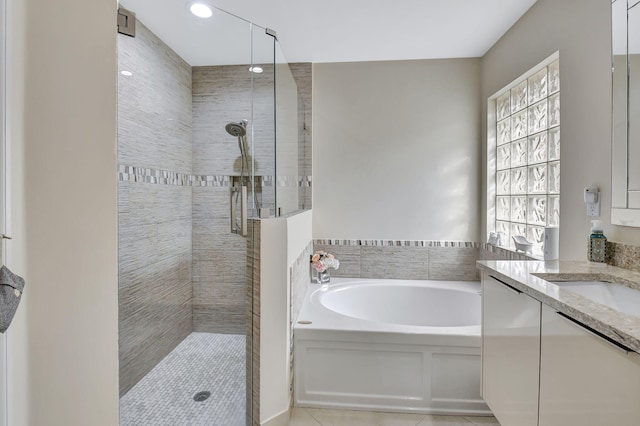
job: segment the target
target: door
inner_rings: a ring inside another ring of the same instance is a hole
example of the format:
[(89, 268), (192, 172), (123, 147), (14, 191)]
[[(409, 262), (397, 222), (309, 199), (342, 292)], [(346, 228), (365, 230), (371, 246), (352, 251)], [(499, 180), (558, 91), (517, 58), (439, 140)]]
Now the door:
[[(5, 0), (0, 0), (0, 233), (5, 234), (5, 171), (6, 121), (6, 63), (5, 40), (6, 34), (5, 29), (6, 9)], [(6, 334), (0, 334), (0, 426), (6, 426), (8, 422), (7, 389), (7, 343)], [(3, 250), (4, 240), (0, 238), (0, 262), (4, 263), (4, 257)]]

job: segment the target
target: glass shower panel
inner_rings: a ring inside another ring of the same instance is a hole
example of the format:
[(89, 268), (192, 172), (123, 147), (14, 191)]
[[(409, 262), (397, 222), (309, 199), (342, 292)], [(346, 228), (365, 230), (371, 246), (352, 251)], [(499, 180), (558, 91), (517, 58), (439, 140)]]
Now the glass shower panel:
[(252, 25), (252, 60), (251, 64), (252, 70), (253, 103), (252, 118), (252, 154), (256, 189), (260, 195), (258, 199), (262, 213), (258, 212), (261, 217), (273, 216), (277, 214), (275, 202), (276, 181), (275, 176), (275, 153), (276, 149), (275, 130), (275, 110), (274, 106), (276, 101), (274, 87), (275, 82), (274, 51), (275, 38), (267, 33), (263, 27)]
[(301, 157), (299, 151), (299, 139), (300, 135), (298, 121), (300, 112), (298, 91), (296, 83), (287, 61), (278, 42), (275, 48), (275, 59), (276, 75), (275, 86), (277, 103), (276, 104), (276, 174), (277, 178), (276, 195), (276, 205), (279, 215), (285, 215), (298, 210), (300, 206), (299, 197), (299, 161)]
[[(312, 208), (312, 196), (311, 192), (312, 178), (312, 157), (311, 134), (311, 119), (312, 113), (310, 105), (307, 104), (311, 102), (311, 87), (307, 79), (307, 87), (302, 88), (298, 87), (298, 141), (299, 145), (298, 150), (298, 173), (299, 209), (304, 210), (308, 210)], [(304, 89), (304, 94), (300, 92)]]

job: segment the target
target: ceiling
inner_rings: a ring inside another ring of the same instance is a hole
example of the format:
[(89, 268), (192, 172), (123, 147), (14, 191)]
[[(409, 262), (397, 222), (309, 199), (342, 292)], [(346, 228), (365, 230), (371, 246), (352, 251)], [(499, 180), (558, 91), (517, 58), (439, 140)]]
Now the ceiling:
[[(289, 62), (342, 62), (442, 58), (481, 57), (537, 0), (374, 0), (202, 0), (230, 13), (217, 12), (209, 20), (193, 17), (188, 10), (188, 0), (120, 0), (122, 5), (136, 13), (140, 20), (192, 65), (246, 64), (251, 62), (250, 33), (249, 24), (230, 14), (239, 16), (258, 25), (276, 30), (279, 42)], [(267, 62), (270, 54), (270, 39), (260, 28), (253, 32), (254, 52), (253, 63)]]

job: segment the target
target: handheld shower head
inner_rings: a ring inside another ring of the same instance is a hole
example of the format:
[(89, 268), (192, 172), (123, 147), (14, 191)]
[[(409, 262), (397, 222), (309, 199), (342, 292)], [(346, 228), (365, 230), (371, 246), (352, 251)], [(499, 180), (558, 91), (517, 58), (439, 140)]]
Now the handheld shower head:
[(242, 120), (242, 121), (238, 123), (232, 122), (227, 123), (225, 126), (225, 130), (231, 135), (237, 137), (241, 137), (246, 135), (246, 128), (247, 122), (246, 120)]

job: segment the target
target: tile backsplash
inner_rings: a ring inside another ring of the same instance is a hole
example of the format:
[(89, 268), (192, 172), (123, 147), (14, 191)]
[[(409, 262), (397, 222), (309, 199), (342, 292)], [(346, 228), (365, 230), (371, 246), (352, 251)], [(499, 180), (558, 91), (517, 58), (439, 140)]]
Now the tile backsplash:
[(607, 256), (606, 264), (607, 263), (611, 265), (638, 272), (640, 272), (640, 247), (608, 241), (606, 246)]

